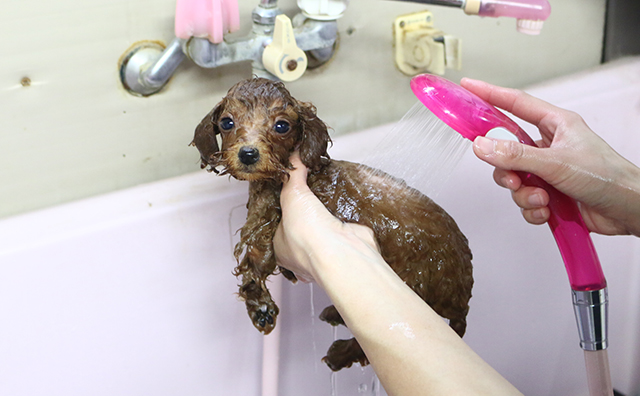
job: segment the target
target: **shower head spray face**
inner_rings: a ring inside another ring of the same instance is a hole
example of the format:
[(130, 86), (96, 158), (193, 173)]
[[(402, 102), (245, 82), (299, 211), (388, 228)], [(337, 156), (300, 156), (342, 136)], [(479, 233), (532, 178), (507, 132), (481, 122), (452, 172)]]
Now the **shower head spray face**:
[[(420, 101), (440, 120), (464, 137), (472, 141), (479, 136), (492, 136), (495, 131), (499, 130), (503, 136), (514, 136), (521, 143), (535, 146), (535, 142), (512, 120), (489, 103), (458, 85), (438, 76), (425, 74), (414, 77), (411, 81), (411, 88)], [(517, 172), (524, 184), (545, 189), (550, 197), (549, 208), (551, 213), (549, 223), (563, 258), (572, 289), (580, 291), (599, 290), (606, 287), (606, 281), (588, 230), (574, 200), (563, 194), (535, 175), (523, 172)]]

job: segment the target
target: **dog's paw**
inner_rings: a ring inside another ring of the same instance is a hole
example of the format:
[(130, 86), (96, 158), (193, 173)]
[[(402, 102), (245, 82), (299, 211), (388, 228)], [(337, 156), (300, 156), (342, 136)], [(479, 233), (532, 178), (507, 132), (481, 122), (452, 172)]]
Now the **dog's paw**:
[(345, 325), (344, 321), (338, 312), (334, 305), (332, 305), (327, 307), (323, 310), (319, 316), (319, 319), (330, 324), (331, 326)]
[(332, 371), (338, 371), (344, 368), (351, 367), (353, 363), (360, 363), (362, 367), (370, 364), (362, 349), (355, 339), (354, 337), (348, 340), (337, 340), (333, 342), (328, 351), (326, 356), (322, 358), (322, 361), (327, 364)]
[(296, 283), (298, 280), (293, 272), (285, 268), (280, 266), (279, 269), (281, 273), (285, 278), (293, 283)]
[(279, 312), (279, 308), (271, 301), (269, 302), (265, 302), (249, 307), (248, 312), (253, 324), (258, 330), (266, 335), (270, 333), (275, 328), (277, 316)]

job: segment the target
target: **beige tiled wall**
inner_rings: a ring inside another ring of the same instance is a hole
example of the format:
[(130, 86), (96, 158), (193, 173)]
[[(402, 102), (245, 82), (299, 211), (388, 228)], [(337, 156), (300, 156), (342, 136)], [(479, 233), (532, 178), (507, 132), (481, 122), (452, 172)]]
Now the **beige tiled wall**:
[[(0, 2), (0, 217), (28, 211), (199, 170), (196, 150), (188, 146), (194, 127), (232, 84), (251, 75), (250, 64), (227, 66), (212, 70), (203, 70), (185, 61), (165, 91), (152, 97), (140, 98), (129, 95), (119, 86), (117, 60), (132, 43), (145, 39), (171, 41), (175, 0), (56, 0), (10, 0)], [(601, 57), (605, 0), (552, 0), (552, 14), (539, 37), (528, 36), (515, 32), (515, 20), (472, 17), (454, 9), (380, 0), (352, 0), (344, 18), (339, 21), (340, 47), (335, 59), (328, 66), (307, 73), (302, 79), (287, 85), (298, 98), (316, 103), (321, 117), (333, 128), (336, 135), (398, 120), (415, 103), (408, 87), (409, 79), (396, 70), (393, 64), (391, 26), (395, 16), (427, 8), (434, 12), (435, 26), (463, 40), (463, 70), (448, 73), (447, 77), (455, 81), (466, 75), (499, 84), (519, 87), (597, 65)], [(250, 11), (259, 1), (241, 0), (241, 21), (244, 32), (249, 29)], [(280, 7), (292, 17), (296, 9), (294, 0), (283, 0)], [(20, 83), (26, 76), (30, 81), (27, 87)]]

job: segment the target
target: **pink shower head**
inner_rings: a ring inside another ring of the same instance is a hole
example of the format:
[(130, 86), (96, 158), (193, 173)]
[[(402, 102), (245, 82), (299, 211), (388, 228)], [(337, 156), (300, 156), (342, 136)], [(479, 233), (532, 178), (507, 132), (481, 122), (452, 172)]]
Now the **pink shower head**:
[(478, 136), (484, 136), (495, 128), (504, 128), (516, 137), (522, 143), (534, 145), (533, 141), (513, 120), (479, 97), (456, 84), (444, 78), (428, 74), (423, 74), (415, 77), (411, 80), (411, 87), (413, 92), (426, 107), (443, 122), (466, 138), (472, 141)]
[[(529, 145), (535, 145), (534, 141), (510, 118), (482, 99), (458, 85), (438, 76), (424, 74), (414, 77), (411, 81), (411, 88), (419, 100), (438, 118), (465, 138), (472, 140), (479, 136), (484, 136), (498, 129), (504, 136), (507, 131), (520, 142)], [(549, 223), (565, 263), (572, 289), (581, 291), (600, 290), (607, 286), (593, 243), (575, 201), (557, 190), (535, 175), (518, 172), (524, 184), (544, 188), (550, 196), (549, 208), (551, 213)]]

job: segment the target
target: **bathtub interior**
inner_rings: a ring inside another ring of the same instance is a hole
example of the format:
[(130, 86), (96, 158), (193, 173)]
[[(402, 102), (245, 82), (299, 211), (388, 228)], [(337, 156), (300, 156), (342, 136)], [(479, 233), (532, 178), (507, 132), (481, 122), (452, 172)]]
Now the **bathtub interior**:
[[(200, 172), (0, 221), (0, 382), (4, 394), (127, 395), (147, 394), (164, 395), (260, 395), (262, 390), (263, 338), (250, 323), (242, 303), (235, 298), (236, 282), (231, 273), (235, 263), (231, 253), (236, 231), (244, 220), (247, 184)], [(475, 284), (465, 339), (478, 353), (527, 395), (587, 395), (583, 362), (574, 321), (568, 283), (560, 256), (548, 228), (526, 225), (509, 196), (492, 182), (491, 169), (468, 152), (435, 200), (453, 215), (470, 242), (474, 255)], [(329, 301), (318, 287), (283, 283), (278, 358), (263, 363), (277, 367), (278, 395), (376, 394), (373, 370), (356, 367), (332, 375), (320, 360), (335, 337), (334, 329), (316, 318)], [(632, 59), (528, 89), (532, 94), (581, 113), (589, 125), (630, 161), (640, 164), (640, 60)], [(608, 280), (610, 297), (610, 358), (614, 386), (626, 395), (640, 395), (640, 246), (637, 237), (593, 237)], [(335, 139), (331, 154), (335, 158), (357, 161), (388, 134), (389, 125)], [(336, 337), (348, 337), (348, 330), (338, 328)]]

